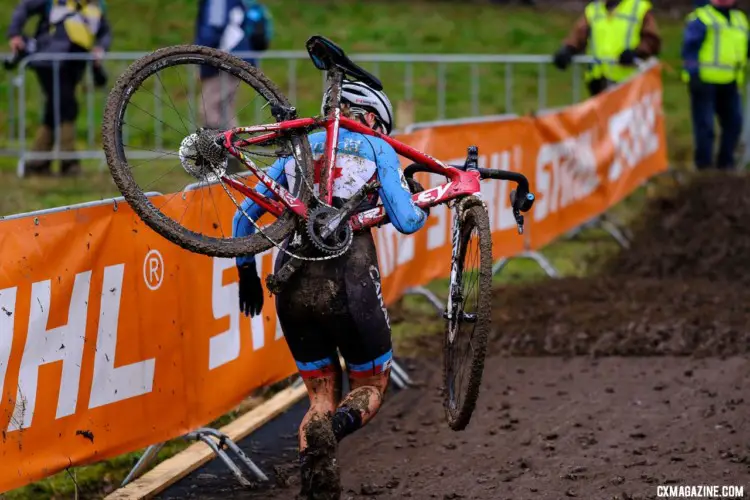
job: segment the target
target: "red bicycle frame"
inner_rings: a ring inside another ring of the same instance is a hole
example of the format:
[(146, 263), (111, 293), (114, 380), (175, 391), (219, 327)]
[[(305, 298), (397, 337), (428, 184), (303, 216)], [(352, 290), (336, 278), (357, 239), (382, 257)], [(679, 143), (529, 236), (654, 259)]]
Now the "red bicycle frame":
[[(234, 128), (223, 133), (223, 144), (227, 151), (240, 161), (276, 196), (277, 200), (264, 196), (254, 189), (233, 178), (223, 177), (224, 182), (249, 198), (269, 212), (278, 217), (287, 209), (306, 219), (307, 215), (307, 207), (286, 189), (249, 161), (239, 149), (251, 145), (258, 145), (276, 138), (283, 132), (296, 129), (325, 128), (326, 132), (325, 156), (324, 167), (328, 171), (325, 202), (330, 205), (333, 197), (333, 172), (336, 162), (336, 149), (340, 126), (350, 131), (380, 138), (392, 146), (398, 154), (416, 163), (423, 165), (433, 172), (447, 177), (449, 182), (413, 195), (412, 199), (421, 208), (431, 207), (463, 196), (477, 194), (480, 190), (480, 173), (476, 171), (463, 171), (450, 166), (391, 137), (380, 133), (352, 119), (340, 116), (340, 111), (337, 107), (330, 117), (322, 118), (304, 118), (287, 120), (274, 124)], [(384, 206), (380, 205), (372, 209), (356, 214), (349, 220), (354, 230), (380, 225), (386, 219)], [(235, 136), (239, 134), (256, 134), (266, 132), (253, 137), (236, 141)]]

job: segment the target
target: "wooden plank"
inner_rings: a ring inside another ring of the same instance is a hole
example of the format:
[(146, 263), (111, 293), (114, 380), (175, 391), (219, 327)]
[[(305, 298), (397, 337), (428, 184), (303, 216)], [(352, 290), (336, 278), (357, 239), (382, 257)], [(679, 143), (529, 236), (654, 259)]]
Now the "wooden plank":
[[(159, 464), (153, 469), (134, 481), (108, 495), (104, 500), (147, 499), (153, 497), (211, 460), (215, 456), (212, 451), (205, 443), (197, 442), (183, 451)], [(307, 393), (305, 386), (294, 388), (290, 387), (275, 395), (264, 404), (242, 416), (219, 430), (225, 434), (234, 441), (239, 441), (267, 423), (303, 398)]]

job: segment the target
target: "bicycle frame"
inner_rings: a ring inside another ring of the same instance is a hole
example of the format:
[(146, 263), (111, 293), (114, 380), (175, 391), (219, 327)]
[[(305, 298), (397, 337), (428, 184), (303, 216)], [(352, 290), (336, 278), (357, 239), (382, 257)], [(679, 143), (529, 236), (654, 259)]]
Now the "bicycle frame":
[[(325, 202), (330, 205), (332, 201), (333, 175), (331, 175), (336, 162), (336, 147), (340, 127), (369, 136), (380, 138), (392, 146), (398, 154), (414, 162), (426, 166), (430, 171), (446, 176), (449, 182), (413, 195), (412, 199), (421, 208), (431, 207), (459, 197), (476, 194), (480, 191), (480, 175), (478, 171), (464, 171), (444, 164), (438, 160), (389, 136), (380, 133), (356, 121), (340, 115), (340, 111), (337, 107), (330, 117), (293, 119), (271, 124), (248, 127), (240, 127), (223, 132), (223, 146), (249, 169), (279, 200), (271, 199), (259, 193), (254, 189), (233, 178), (223, 177), (223, 181), (252, 200), (277, 217), (281, 215), (287, 208), (303, 218), (307, 218), (307, 207), (296, 197), (248, 160), (238, 148), (262, 144), (278, 137), (285, 131), (300, 129), (325, 128), (326, 132), (325, 159), (324, 167), (327, 171), (327, 181)], [(380, 205), (372, 209), (354, 215), (350, 220), (353, 229), (357, 230), (382, 224), (386, 218), (384, 207)], [(239, 134), (256, 134), (260, 132), (268, 132), (257, 136), (236, 141), (235, 136)]]

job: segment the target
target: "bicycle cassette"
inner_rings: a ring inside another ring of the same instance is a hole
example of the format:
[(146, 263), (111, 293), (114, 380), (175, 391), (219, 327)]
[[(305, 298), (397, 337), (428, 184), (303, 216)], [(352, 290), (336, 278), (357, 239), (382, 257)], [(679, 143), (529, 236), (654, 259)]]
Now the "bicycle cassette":
[(313, 245), (324, 253), (333, 254), (338, 253), (347, 248), (351, 243), (353, 239), (353, 232), (347, 220), (341, 221), (341, 216), (340, 212), (333, 208), (325, 206), (319, 206), (308, 211), (307, 232), (308, 236)]

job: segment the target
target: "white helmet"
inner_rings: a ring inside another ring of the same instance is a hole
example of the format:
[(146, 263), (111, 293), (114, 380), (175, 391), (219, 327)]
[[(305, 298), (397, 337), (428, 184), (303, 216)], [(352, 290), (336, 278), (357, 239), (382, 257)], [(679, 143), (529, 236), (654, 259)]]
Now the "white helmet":
[[(374, 90), (363, 82), (344, 80), (342, 84), (341, 103), (347, 103), (353, 108), (358, 108), (373, 112), (378, 118), (380, 122), (383, 126), (387, 135), (389, 135), (393, 127), (393, 108), (388, 98), (384, 92)], [(328, 98), (328, 92), (325, 93), (321, 107), (321, 114), (326, 114), (325, 105)]]

